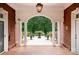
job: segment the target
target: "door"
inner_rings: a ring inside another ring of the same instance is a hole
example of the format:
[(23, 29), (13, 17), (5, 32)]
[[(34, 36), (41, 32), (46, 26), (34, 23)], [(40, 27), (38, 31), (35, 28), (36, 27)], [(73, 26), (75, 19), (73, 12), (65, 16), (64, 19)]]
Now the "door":
[(75, 22), (75, 46), (76, 52), (78, 52), (79, 54), (79, 19), (76, 19)]
[(0, 53), (4, 51), (4, 21), (0, 21)]

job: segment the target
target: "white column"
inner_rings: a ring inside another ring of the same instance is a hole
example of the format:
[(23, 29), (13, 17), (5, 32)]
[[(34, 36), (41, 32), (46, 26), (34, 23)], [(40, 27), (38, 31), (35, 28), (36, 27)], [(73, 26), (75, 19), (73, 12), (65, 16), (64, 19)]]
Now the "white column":
[(24, 28), (25, 26), (24, 31), (25, 32), (24, 39), (24, 44), (26, 47), (27, 37), (27, 22), (24, 22)]
[(60, 39), (61, 33), (60, 34), (61, 29), (60, 31), (61, 25), (60, 27), (61, 23), (60, 22), (56, 22), (58, 23), (58, 40), (57, 38), (58, 42), (58, 46), (60, 46), (60, 42), (62, 41)]
[(77, 51), (75, 49), (75, 16), (74, 11), (72, 11), (71, 16), (71, 51), (73, 52)]
[(22, 37), (21, 34), (22, 36), (21, 31), (21, 21), (18, 21), (18, 45), (21, 46), (21, 41)]
[(4, 30), (5, 34), (4, 32), (5, 37), (3, 38), (5, 38), (4, 41), (4, 51), (7, 52), (8, 50), (8, 12), (6, 12), (5, 15), (5, 21), (4, 26)]
[(53, 46), (55, 43), (54, 41), (55, 37), (55, 24), (56, 23), (52, 22), (52, 38)]

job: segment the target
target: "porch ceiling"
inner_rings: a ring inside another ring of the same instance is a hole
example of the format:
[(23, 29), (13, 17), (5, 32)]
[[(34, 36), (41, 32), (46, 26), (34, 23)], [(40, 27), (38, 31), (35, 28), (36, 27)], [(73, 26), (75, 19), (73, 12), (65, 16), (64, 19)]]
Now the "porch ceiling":
[[(8, 3), (8, 5), (9, 5), (16, 10), (24, 8), (28, 8), (31, 7), (31, 8), (35, 7), (37, 3)], [(43, 5), (49, 8), (60, 8), (64, 10), (66, 8), (72, 4), (73, 3), (43, 3)]]

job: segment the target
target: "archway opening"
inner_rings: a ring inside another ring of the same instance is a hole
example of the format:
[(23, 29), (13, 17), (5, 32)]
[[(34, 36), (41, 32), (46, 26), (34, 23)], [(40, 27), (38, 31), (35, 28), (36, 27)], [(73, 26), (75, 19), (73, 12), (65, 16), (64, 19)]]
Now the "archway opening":
[[(22, 35), (21, 34), (22, 38), (21, 42), (22, 44), (31, 45), (53, 45), (53, 41), (51, 40), (55, 37), (53, 36), (55, 35), (56, 39), (57, 37), (57, 29), (58, 31), (57, 27), (57, 23), (51, 22), (51, 19), (48, 18), (44, 16), (35, 16), (31, 18), (27, 21), (29, 22), (22, 22), (22, 33), (21, 31)], [(54, 33), (56, 34), (54, 34), (53, 33)]]

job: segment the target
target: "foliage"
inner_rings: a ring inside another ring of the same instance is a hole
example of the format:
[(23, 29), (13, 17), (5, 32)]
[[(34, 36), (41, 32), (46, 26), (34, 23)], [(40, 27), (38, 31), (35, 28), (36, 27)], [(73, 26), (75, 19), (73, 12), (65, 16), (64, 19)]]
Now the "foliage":
[(29, 32), (27, 32), (27, 36), (30, 36), (32, 34)]
[(52, 37), (52, 32), (48, 32), (47, 35), (51, 37)]
[(37, 36), (40, 32), (41, 35), (44, 35), (44, 32), (42, 31), (35, 31), (35, 33)]
[(52, 25), (51, 20), (43, 16), (34, 16), (36, 17), (32, 17), (31, 20), (30, 18), (27, 24), (27, 31), (33, 33), (35, 33), (37, 31), (41, 31), (46, 34), (47, 34), (47, 33), (52, 31)]

